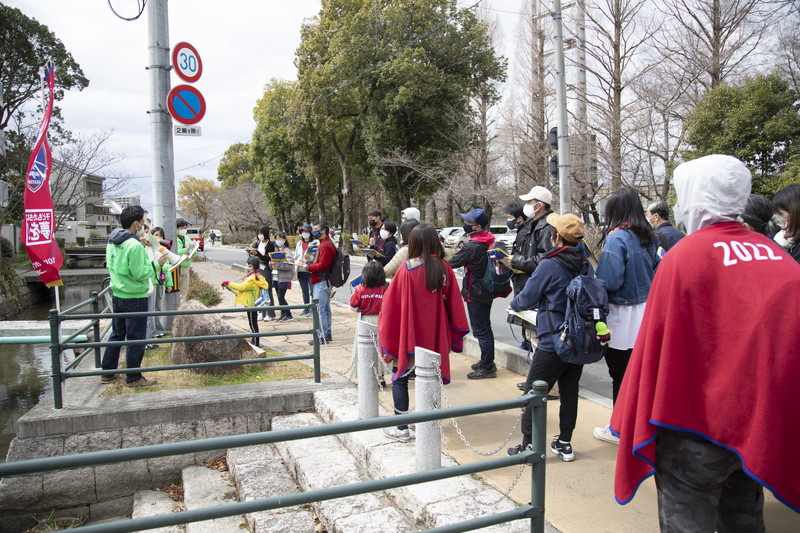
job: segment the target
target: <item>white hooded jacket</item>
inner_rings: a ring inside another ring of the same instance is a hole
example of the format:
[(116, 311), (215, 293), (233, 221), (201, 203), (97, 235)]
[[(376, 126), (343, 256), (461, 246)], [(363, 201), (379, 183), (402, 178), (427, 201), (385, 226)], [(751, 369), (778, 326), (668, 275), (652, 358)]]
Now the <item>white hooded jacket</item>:
[(736, 221), (744, 211), (751, 188), (751, 173), (744, 163), (733, 156), (714, 154), (683, 163), (676, 168), (674, 174), (674, 181), (678, 199), (675, 212), (679, 218), (676, 222), (685, 224), (687, 235), (707, 225), (725, 221)]

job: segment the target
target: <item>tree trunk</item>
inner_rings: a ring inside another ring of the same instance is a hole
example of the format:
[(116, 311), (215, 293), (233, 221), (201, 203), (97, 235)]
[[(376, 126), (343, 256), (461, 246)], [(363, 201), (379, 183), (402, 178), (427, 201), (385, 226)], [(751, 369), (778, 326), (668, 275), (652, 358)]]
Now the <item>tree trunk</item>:
[[(340, 225), (343, 235), (350, 235), (353, 231), (352, 213), (354, 208), (352, 204), (352, 171), (348, 163), (346, 156), (340, 148), (334, 135), (331, 140), (331, 146), (342, 170), (342, 186), (339, 194), (340, 220)], [(352, 245), (349, 238), (340, 240), (340, 246), (349, 254), (353, 253)]]

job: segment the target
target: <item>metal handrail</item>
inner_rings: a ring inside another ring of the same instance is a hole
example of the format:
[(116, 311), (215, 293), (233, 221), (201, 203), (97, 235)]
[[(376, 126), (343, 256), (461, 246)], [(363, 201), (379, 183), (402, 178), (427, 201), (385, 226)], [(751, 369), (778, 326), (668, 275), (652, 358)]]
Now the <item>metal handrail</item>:
[[(99, 311), (99, 299), (111, 289), (109, 277), (103, 280), (104, 287), (101, 291), (92, 293), (90, 298), (62, 312), (54, 309), (49, 312), (51, 355), (54, 406), (57, 410), (63, 408), (63, 384), (68, 378), (136, 373), (144, 371), (152, 372), (195, 368), (228, 366), (311, 359), (314, 363), (314, 383), (321, 383), (321, 369), (319, 347), (319, 318), (316, 299), (309, 304), (277, 306), (245, 307), (120, 313), (108, 312), (109, 305)], [(109, 329), (109, 324), (101, 333), (99, 325), (100, 319), (160, 316), (172, 316), (250, 312), (271, 310), (280, 311), (294, 309), (307, 309), (312, 311), (313, 328), (287, 331), (215, 335), (214, 340), (243, 339), (295, 335), (312, 335), (314, 345), (313, 354), (250, 359), (132, 368), (78, 372), (73, 370), (91, 350), (95, 352), (95, 367), (101, 367), (101, 347), (145, 345), (154, 343), (165, 344), (188, 342), (200, 342), (207, 340), (208, 336), (131, 340), (102, 342)], [(61, 323), (69, 320), (90, 320), (89, 324), (67, 338), (61, 341)], [(79, 356), (62, 369), (61, 364), (61, 353), (66, 349), (83, 349)], [(92, 328), (95, 342), (69, 342), (77, 339), (77, 334)], [(67, 314), (91, 304), (93, 313)]]
[(532, 464), (532, 498), (530, 503), (513, 510), (430, 530), (437, 533), (466, 531), (522, 518), (531, 518), (531, 532), (544, 533), (544, 502), (547, 382), (536, 381), (530, 393), (518, 398), (401, 415), (250, 434), (211, 438), (122, 449), (27, 460), (0, 464), (0, 477), (46, 472), (66, 468), (72, 468), (190, 453), (312, 438), (386, 427), (439, 420), (454, 417), (488, 413), (528, 406), (532, 407), (532, 446), (516, 455), (411, 474), (306, 492), (189, 511), (76, 528), (69, 531), (88, 533), (122, 533), (224, 517), (334, 499), (481, 472), (518, 464)]

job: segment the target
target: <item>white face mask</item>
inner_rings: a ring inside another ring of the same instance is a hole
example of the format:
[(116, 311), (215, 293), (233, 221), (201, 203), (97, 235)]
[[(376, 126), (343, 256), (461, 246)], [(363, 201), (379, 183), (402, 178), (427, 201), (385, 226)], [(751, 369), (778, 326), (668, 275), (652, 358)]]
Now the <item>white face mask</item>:
[(139, 229), (136, 233), (137, 237), (142, 238), (144, 238), (145, 237), (147, 233), (143, 225), (140, 224)]
[(276, 240), (275, 243), (276, 246), (279, 247), (283, 247), (284, 243), (285, 245), (285, 240)]
[(380, 235), (381, 239), (386, 240), (388, 237), (389, 239), (390, 233), (387, 231), (382, 229), (381, 231), (380, 229)]
[(523, 212), (527, 218), (531, 218), (535, 215), (535, 210), (534, 205), (530, 204), (525, 204), (523, 207)]
[(187, 230), (185, 229), (179, 229), (177, 233), (181, 236), (185, 236), (187, 234)]
[(265, 239), (264, 235), (259, 234), (258, 236), (258, 240), (262, 242), (266, 240)]
[(311, 235), (309, 232), (302, 232), (301, 234), (302, 238), (307, 240), (308, 239), (312, 236)]

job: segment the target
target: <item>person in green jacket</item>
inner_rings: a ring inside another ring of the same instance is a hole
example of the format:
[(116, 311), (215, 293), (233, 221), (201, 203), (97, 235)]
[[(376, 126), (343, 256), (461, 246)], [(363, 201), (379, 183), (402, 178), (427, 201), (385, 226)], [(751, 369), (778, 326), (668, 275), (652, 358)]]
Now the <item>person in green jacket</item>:
[[(177, 255), (181, 256), (192, 251), (192, 242), (191, 238), (187, 236), (189, 222), (183, 218), (179, 218), (176, 223), (177, 233), (176, 245), (177, 249)], [(182, 293), (182, 303), (188, 302), (188, 296), (190, 277), (190, 271), (191, 261), (186, 259), (174, 273), (178, 279), (177, 286)]]
[[(154, 266), (141, 242), (144, 233), (144, 219), (145, 213), (141, 206), (129, 206), (124, 209), (120, 216), (121, 228), (114, 229), (109, 237), (106, 253), (106, 261), (111, 279), (113, 313), (148, 312), (148, 281), (153, 277)], [(142, 317), (112, 318), (112, 331), (109, 341), (142, 340), (146, 338), (147, 324), (147, 315)], [(126, 346), (126, 368), (140, 368), (145, 349), (144, 344)], [(103, 370), (114, 370), (118, 368), (120, 352), (120, 346), (107, 346), (101, 364)], [(141, 387), (154, 385), (158, 380), (145, 378), (141, 373), (127, 373), (126, 378), (126, 387)], [(116, 379), (117, 374), (100, 377), (102, 383), (111, 383)], [(166, 259), (163, 255), (155, 263), (162, 266)]]

